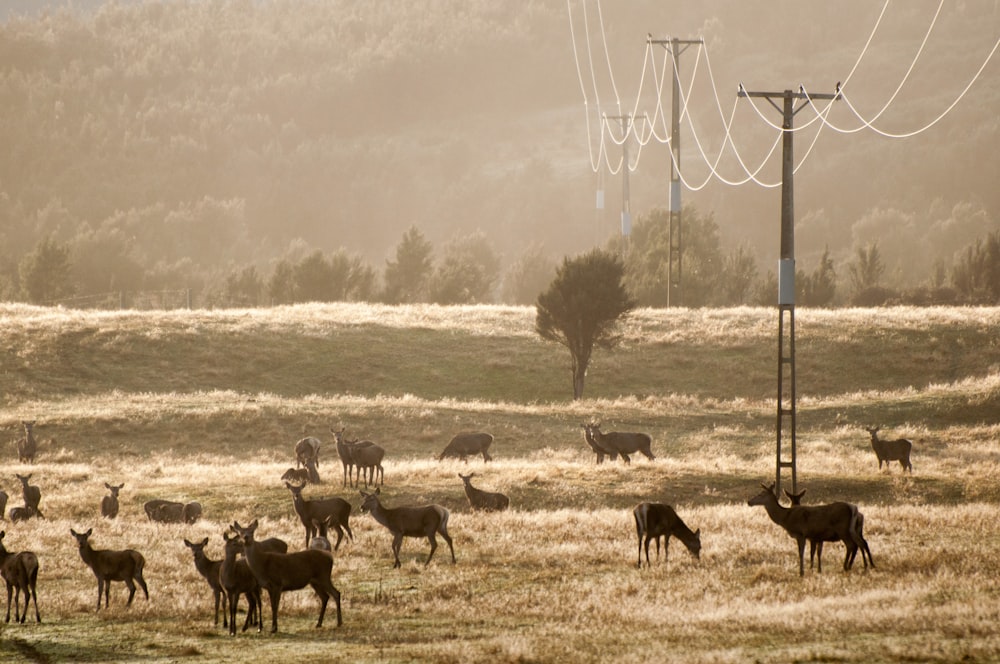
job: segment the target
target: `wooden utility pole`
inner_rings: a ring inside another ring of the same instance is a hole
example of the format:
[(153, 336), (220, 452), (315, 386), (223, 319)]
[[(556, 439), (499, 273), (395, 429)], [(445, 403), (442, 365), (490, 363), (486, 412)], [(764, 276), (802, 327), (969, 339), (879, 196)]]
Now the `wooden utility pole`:
[(680, 149), (680, 86), (678, 74), (679, 70), (679, 55), (691, 45), (704, 43), (702, 39), (684, 40), (676, 38), (666, 39), (654, 39), (648, 35), (648, 43), (661, 45), (668, 49), (674, 62), (672, 69), (672, 77), (671, 162), (668, 241), (668, 273), (667, 306), (680, 306), (682, 302), (682, 223), (681, 184), (679, 172), (681, 154)]
[[(738, 97), (764, 98), (781, 113), (783, 119), (780, 254), (778, 281), (779, 285), (778, 364), (775, 491), (780, 497), (782, 468), (789, 468), (791, 473), (791, 492), (797, 492), (796, 443), (795, 329), (794, 322), (795, 276), (793, 182), (794, 171), (793, 154), (793, 117), (812, 100), (834, 100), (840, 98), (839, 87), (836, 94), (806, 94), (801, 87), (797, 93), (787, 89), (782, 92), (747, 92), (740, 83)], [(783, 431), (787, 427), (789, 442), (787, 457), (783, 455)], [(804, 100), (798, 108), (794, 107), (796, 100)], [(783, 99), (781, 107), (774, 99)]]

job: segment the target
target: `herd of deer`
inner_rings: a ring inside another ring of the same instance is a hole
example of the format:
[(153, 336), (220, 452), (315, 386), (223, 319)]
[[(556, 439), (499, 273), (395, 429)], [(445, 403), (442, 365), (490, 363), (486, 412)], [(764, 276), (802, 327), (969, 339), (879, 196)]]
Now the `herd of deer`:
[[(243, 631), (254, 625), (261, 631), (263, 624), (261, 589), (267, 589), (271, 606), (271, 632), (277, 632), (277, 616), (281, 593), (311, 587), (321, 602), (317, 628), (322, 626), (329, 598), (336, 604), (338, 626), (342, 624), (341, 595), (331, 581), (333, 554), (345, 538), (354, 539), (349, 523), (351, 504), (342, 498), (307, 499), (301, 494), (307, 481), (318, 482), (320, 440), (311, 437), (300, 440), (295, 447), (296, 465), (306, 467), (297, 484), (290, 483), (288, 473), (282, 478), (305, 530), (305, 550), (289, 553), (287, 543), (275, 537), (257, 541), (257, 519), (245, 527), (234, 521), (224, 536), (224, 559), (211, 561), (205, 553), (208, 537), (199, 542), (183, 541), (193, 554), (195, 567), (214, 592), (216, 625), (221, 604), (224, 626), (235, 636), (237, 607), (241, 594), (247, 598), (248, 609)], [(804, 575), (804, 543), (810, 542), (810, 568), (815, 557), (820, 573), (823, 542), (843, 542), (846, 549), (843, 570), (850, 570), (860, 549), (865, 568), (875, 565), (863, 533), (864, 517), (856, 505), (843, 502), (809, 506), (800, 504), (805, 492), (785, 493), (792, 505), (782, 506), (773, 482), (747, 501), (749, 506), (763, 505), (769, 517), (795, 539), (798, 547), (800, 576)], [(359, 489), (361, 513), (368, 513), (391, 533), (394, 568), (401, 567), (399, 554), (404, 537), (426, 538), (431, 546), (425, 565), (433, 560), (439, 534), (449, 546), (452, 562), (456, 562), (452, 538), (448, 532), (449, 510), (437, 504), (391, 508), (382, 505), (380, 488), (370, 492)], [(111, 581), (123, 581), (129, 591), (127, 606), (132, 604), (138, 583), (148, 601), (149, 591), (142, 575), (146, 559), (137, 550), (95, 550), (90, 542), (93, 528), (81, 533), (71, 529), (83, 561), (92, 570), (98, 582), (97, 609), (108, 606)], [(642, 502), (633, 511), (639, 547), (637, 566), (641, 568), (643, 552), (649, 566), (649, 542), (655, 541), (658, 558), (662, 538), (665, 563), (671, 535), (679, 539), (696, 559), (701, 555), (700, 529), (692, 532), (669, 504)], [(32, 551), (8, 552), (3, 542), (6, 532), (0, 530), (0, 573), (7, 586), (7, 623), (10, 619), (11, 597), (14, 593), (15, 622), (26, 622), (30, 601), (34, 602), (36, 621), (40, 622), (36, 591), (39, 559)], [(344, 485), (384, 484), (384, 449), (370, 441), (346, 440), (343, 430), (332, 430), (344, 469)], [(598, 423), (583, 425), (585, 440), (602, 464), (605, 456), (630, 463), (629, 455), (638, 452), (653, 460), (650, 437), (643, 433), (601, 432)], [(192, 523), (202, 515), (201, 504), (151, 499), (143, 505), (149, 520)], [(910, 440), (879, 440), (877, 428), (867, 428), (880, 467), (895, 460), (912, 473)], [(485, 462), (494, 436), (484, 433), (456, 435), (438, 458), (482, 455)], [(505, 494), (483, 491), (471, 485), (472, 473), (459, 475), (471, 507), (476, 510), (497, 511), (507, 510), (511, 502)], [(32, 474), (19, 475), (25, 506), (11, 509), (11, 521), (40, 516), (40, 487), (28, 484)], [(38, 447), (31, 432), (35, 422), (24, 421), (25, 437), (16, 443), (19, 461), (32, 463)], [(101, 500), (101, 515), (113, 519), (119, 514), (119, 492), (125, 485), (104, 484), (110, 493)], [(9, 496), (0, 490), (0, 518)], [(327, 537), (330, 527), (338, 534), (332, 547)], [(21, 593), (25, 597), (22, 611), (20, 605)]]

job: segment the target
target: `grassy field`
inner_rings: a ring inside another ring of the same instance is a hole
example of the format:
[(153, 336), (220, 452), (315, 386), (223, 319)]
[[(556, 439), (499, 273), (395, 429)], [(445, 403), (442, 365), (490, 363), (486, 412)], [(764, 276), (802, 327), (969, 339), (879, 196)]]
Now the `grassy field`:
[[(40, 624), (0, 626), (0, 661), (297, 661), (580, 662), (994, 661), (1000, 658), (1000, 580), (994, 571), (1000, 554), (1000, 423), (1000, 308), (797, 311), (799, 480), (809, 502), (845, 499), (861, 505), (876, 569), (841, 571), (842, 545), (827, 544), (823, 572), (799, 578), (794, 542), (746, 500), (774, 475), (777, 313), (770, 309), (638, 311), (628, 322), (624, 347), (595, 355), (584, 400), (573, 403), (567, 351), (540, 341), (532, 331), (533, 310), (527, 308), (339, 305), (232, 311), (91, 313), (0, 304), (0, 429), (8, 443), (0, 459), (0, 486), (20, 505), (19, 472), (42, 488), (45, 519), (3, 524), (7, 548), (38, 552)], [(321, 485), (306, 488), (306, 496), (339, 495), (359, 505), (357, 489), (344, 488), (329, 429), (342, 427), (386, 447), (384, 500), (389, 506), (434, 501), (449, 508), (458, 564), (441, 547), (426, 568), (427, 542), (405, 540), (402, 569), (393, 570), (389, 534), (368, 515), (352, 515), (355, 538), (335, 554), (334, 583), (344, 594), (344, 625), (314, 628), (319, 605), (310, 589), (283, 596), (279, 634), (249, 632), (233, 638), (212, 624), (212, 599), (182, 540), (210, 537), (209, 555), (221, 558), (223, 530), (230, 521), (261, 519), (261, 536), (281, 536), (300, 549), (304, 535), (279, 475), (293, 463), (293, 442), (306, 435), (322, 437)], [(110, 611), (95, 612), (97, 582), (82, 562), (69, 531), (92, 528), (96, 548), (137, 548), (146, 556), (150, 594), (126, 610), (124, 585), (114, 584)], [(671, 502), (691, 528), (701, 528), (703, 549), (698, 561), (673, 539), (669, 559), (638, 570), (631, 507), (643, 500)], [(651, 433), (656, 460), (595, 464), (579, 425), (587, 421)], [(863, 426), (882, 424), (884, 437), (912, 438), (914, 474), (878, 469)], [(475, 428), (494, 433), (493, 463), (434, 460), (454, 433)], [(191, 526), (150, 524), (140, 506), (152, 497), (201, 501), (206, 518)], [(487, 516), (469, 511), (457, 473), (473, 470), (479, 486), (511, 495), (512, 511)], [(19, 464), (12, 448), (22, 419), (36, 419), (41, 448), (34, 466)], [(98, 516), (104, 482), (123, 483), (121, 516), (112, 522)]]

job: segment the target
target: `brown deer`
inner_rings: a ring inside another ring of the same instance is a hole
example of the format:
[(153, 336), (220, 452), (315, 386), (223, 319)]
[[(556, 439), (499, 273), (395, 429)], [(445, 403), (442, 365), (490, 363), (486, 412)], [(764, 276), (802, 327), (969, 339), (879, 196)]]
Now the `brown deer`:
[(649, 553), (650, 540), (656, 540), (657, 557), (660, 549), (660, 537), (664, 537), (664, 564), (667, 562), (669, 539), (671, 535), (679, 539), (696, 559), (700, 558), (701, 543), (700, 538), (700, 529), (692, 532), (677, 514), (672, 506), (665, 504), (644, 502), (637, 505), (633, 511), (639, 545), (638, 561), (637, 565), (640, 569), (644, 544), (647, 566), (650, 566)]
[(25, 507), (31, 508), (40, 515), (40, 511), (39, 507), (41, 496), (41, 492), (39, 486), (28, 484), (32, 474), (23, 475), (15, 474), (16, 478), (21, 482), (23, 498)]
[(493, 459), (487, 451), (495, 439), (491, 434), (482, 432), (461, 433), (454, 436), (437, 459), (442, 460), (447, 457), (456, 457), (467, 462), (467, 457), (481, 454), (485, 463)]
[[(856, 512), (854, 527), (858, 547), (861, 551), (865, 567), (875, 567), (868, 544), (863, 536), (864, 516), (855, 505), (848, 503)], [(824, 540), (810, 540), (810, 569), (813, 569), (814, 557), (817, 553), (821, 560), (823, 544)], [(801, 500), (807, 490), (803, 489), (795, 494), (784, 489), (784, 493), (793, 507), (801, 505)], [(848, 569), (853, 566), (856, 557), (857, 549), (848, 553), (849, 560), (844, 561)], [(839, 537), (834, 539), (825, 541), (839, 541)]]
[(286, 482), (285, 486), (291, 491), (295, 510), (306, 530), (304, 547), (308, 548), (312, 537), (316, 535), (320, 523), (325, 523), (334, 527), (337, 532), (337, 541), (334, 548), (338, 549), (346, 531), (350, 539), (354, 539), (349, 524), (349, 517), (351, 510), (351, 504), (338, 497), (306, 500), (302, 495), (302, 491), (305, 485), (294, 485)]
[(220, 578), (220, 572), (223, 560), (213, 560), (207, 557), (204, 550), (209, 541), (207, 537), (201, 541), (194, 543), (185, 538), (184, 543), (192, 552), (196, 570), (203, 576), (212, 591), (215, 605), (214, 624), (218, 625), (220, 602), (223, 610), (223, 626), (228, 627), (226, 597), (223, 590)]
[(654, 460), (655, 456), (651, 453), (651, 439), (648, 434), (636, 432), (620, 432), (614, 431), (606, 433), (601, 432), (600, 424), (585, 425), (593, 440), (593, 447), (602, 449), (614, 459), (613, 453), (620, 455), (626, 464), (630, 464), (630, 455), (638, 451), (650, 460)]
[(103, 517), (113, 519), (117, 517), (119, 510), (119, 492), (124, 487), (124, 483), (114, 487), (105, 481), (105, 487), (110, 491), (109, 495), (103, 497), (101, 504), (101, 513)]
[[(799, 558), (800, 576), (804, 576), (804, 549), (806, 541), (843, 541), (847, 550), (844, 563), (844, 571), (850, 570), (849, 561), (861, 544), (856, 533), (856, 522), (857, 508), (847, 503), (837, 502), (824, 505), (785, 507), (781, 505), (775, 492), (775, 484), (766, 485), (761, 483), (762, 491), (748, 500), (748, 506), (760, 505), (764, 507), (772, 521), (782, 527), (797, 542)], [(821, 573), (821, 558), (817, 558), (817, 570)]]
[[(10, 614), (12, 590), (16, 592), (14, 599), (15, 621), (23, 624), (26, 620), (30, 601), (34, 602), (36, 621), (40, 623), (40, 616), (37, 604), (36, 584), (39, 566), (36, 554), (30, 551), (16, 553), (7, 551), (2, 541), (5, 536), (5, 531), (0, 531), (0, 574), (6, 583), (7, 593), (7, 609), (5, 622), (10, 623)], [(25, 601), (23, 613), (19, 612), (19, 599), (23, 590)]]
[[(219, 572), (220, 582), (227, 595), (229, 610), (229, 634), (235, 636), (236, 630), (236, 616), (240, 594), (246, 595), (248, 602), (248, 612), (242, 629), (243, 633), (252, 625), (258, 625), (258, 631), (262, 630), (262, 607), (260, 587), (245, 559), (237, 559), (237, 554), (244, 554), (243, 540), (237, 535), (229, 537), (227, 533), (223, 533), (224, 545), (224, 557)], [(262, 544), (258, 541), (258, 547)]]
[(591, 425), (587, 424), (580, 425), (584, 431), (585, 440), (597, 456), (597, 463), (600, 464), (604, 462), (605, 455), (607, 456), (613, 461), (617, 459), (618, 453), (614, 451), (607, 450), (599, 446), (596, 441), (591, 430)]
[(297, 465), (296, 467), (308, 467), (307, 462), (311, 461), (317, 468), (319, 464), (319, 454), (321, 442), (318, 438), (310, 436), (297, 441), (294, 448)]
[(370, 512), (377, 522), (386, 527), (393, 536), (392, 549), (395, 559), (394, 568), (401, 567), (399, 553), (404, 537), (425, 537), (429, 540), (431, 548), (425, 565), (429, 564), (437, 547), (435, 534), (440, 534), (450, 547), (453, 565), (456, 561), (452, 540), (447, 530), (449, 511), (440, 505), (431, 505), (411, 507), (385, 508), (379, 500), (380, 490), (376, 488), (373, 493), (359, 492), (362, 497), (361, 512)]
[(871, 445), (878, 459), (878, 467), (880, 471), (884, 462), (888, 471), (891, 461), (899, 461), (904, 472), (908, 469), (912, 475), (912, 466), (910, 460), (910, 454), (912, 447), (912, 443), (909, 439), (886, 440), (879, 439), (877, 434), (881, 427), (870, 428), (866, 427), (866, 431), (871, 435)]
[(37, 454), (37, 442), (33, 435), (33, 427), (37, 421), (22, 421), (25, 433), (24, 437), (19, 439), (16, 444), (18, 458), (21, 463), (34, 463), (36, 452)]
[(242, 538), (247, 562), (260, 586), (268, 591), (271, 606), (272, 634), (278, 631), (277, 615), (282, 592), (298, 590), (310, 585), (322, 602), (316, 628), (321, 628), (330, 596), (335, 599), (337, 614), (337, 626), (342, 625), (341, 604), (341, 594), (332, 583), (331, 577), (333, 558), (326, 552), (309, 549), (288, 554), (269, 553), (261, 551), (254, 538), (258, 523), (256, 519), (245, 528), (234, 522), (231, 528)]
[[(384, 484), (384, 471), (382, 463), (385, 453), (385, 449), (369, 440), (347, 440), (344, 436), (344, 428), (338, 431), (331, 428), (331, 432), (334, 434), (338, 453), (344, 466), (345, 476), (344, 487), (349, 483), (353, 486), (357, 486), (363, 475), (365, 479), (365, 486), (380, 484)], [(355, 479), (351, 481), (351, 468), (355, 469)]]
[(474, 472), (467, 475), (457, 474), (463, 481), (466, 494), (470, 504), (474, 510), (493, 511), (503, 511), (509, 508), (509, 498), (505, 495), (501, 493), (484, 491), (472, 486), (471, 479), (474, 475)]
[(129, 591), (127, 606), (131, 606), (136, 590), (136, 582), (142, 588), (148, 601), (149, 595), (147, 585), (142, 575), (145, 559), (139, 552), (132, 549), (119, 550), (95, 550), (88, 539), (92, 533), (92, 528), (84, 533), (78, 533), (71, 528), (71, 534), (76, 538), (82, 560), (93, 570), (98, 582), (98, 594), (97, 609), (100, 610), (102, 592), (105, 599), (105, 609), (109, 604), (110, 581), (124, 581)]

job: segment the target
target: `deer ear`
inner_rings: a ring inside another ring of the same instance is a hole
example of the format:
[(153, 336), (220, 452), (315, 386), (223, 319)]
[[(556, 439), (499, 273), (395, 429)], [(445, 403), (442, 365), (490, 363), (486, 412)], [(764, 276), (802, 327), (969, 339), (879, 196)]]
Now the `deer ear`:
[(202, 540), (201, 545), (203, 546), (207, 546), (209, 539), (210, 538), (206, 537)]
[(84, 534), (87, 535), (89, 537), (92, 533), (93, 529), (91, 528), (89, 528), (87, 532)]

